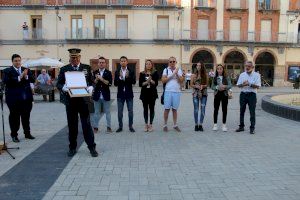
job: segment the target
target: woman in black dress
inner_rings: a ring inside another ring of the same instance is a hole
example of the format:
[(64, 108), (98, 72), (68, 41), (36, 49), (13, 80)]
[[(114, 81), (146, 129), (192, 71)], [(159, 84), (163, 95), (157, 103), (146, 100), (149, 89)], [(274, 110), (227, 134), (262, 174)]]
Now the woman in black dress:
[[(141, 87), (141, 91), (140, 98), (142, 100), (143, 104), (144, 111), (145, 127), (145, 132), (150, 132), (154, 131), (152, 125), (155, 113), (155, 102), (158, 97), (157, 91), (158, 79), (158, 74), (154, 67), (153, 63), (151, 60), (147, 60), (145, 64), (145, 68), (143, 72), (140, 73), (139, 80), (139, 86)], [(150, 123), (148, 124), (149, 120), (148, 119), (148, 115), (150, 109)]]

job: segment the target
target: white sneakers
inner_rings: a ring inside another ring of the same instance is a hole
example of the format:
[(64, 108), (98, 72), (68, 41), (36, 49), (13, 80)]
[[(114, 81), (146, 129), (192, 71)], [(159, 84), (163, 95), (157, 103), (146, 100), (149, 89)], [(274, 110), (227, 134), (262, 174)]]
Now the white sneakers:
[(226, 124), (223, 124), (222, 129), (223, 132), (227, 132), (228, 129), (227, 128)]
[(213, 129), (213, 131), (217, 131), (218, 129), (218, 125), (216, 124), (214, 124)]
[[(223, 124), (222, 126), (222, 130), (223, 132), (227, 132), (228, 130), (226, 124)], [(219, 125), (215, 124), (213, 125), (213, 129), (211, 130), (216, 131), (218, 130), (218, 126)]]

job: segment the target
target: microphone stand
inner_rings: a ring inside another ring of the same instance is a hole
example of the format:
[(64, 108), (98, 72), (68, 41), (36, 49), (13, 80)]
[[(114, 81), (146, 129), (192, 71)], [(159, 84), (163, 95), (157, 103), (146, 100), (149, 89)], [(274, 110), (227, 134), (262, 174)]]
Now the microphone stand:
[[(3, 100), (4, 90), (4, 86), (2, 82), (0, 82), (0, 95), (1, 107), (2, 119), (2, 123), (3, 139), (3, 146), (1, 150), (0, 148), (0, 150), (5, 151), (6, 152), (10, 155), (12, 159), (16, 159), (15, 158), (9, 151), (11, 149), (19, 149), (19, 147), (15, 147), (11, 148), (7, 147), (6, 142), (5, 133), (4, 116)], [(1, 153), (1, 151), (0, 151), (0, 155)]]

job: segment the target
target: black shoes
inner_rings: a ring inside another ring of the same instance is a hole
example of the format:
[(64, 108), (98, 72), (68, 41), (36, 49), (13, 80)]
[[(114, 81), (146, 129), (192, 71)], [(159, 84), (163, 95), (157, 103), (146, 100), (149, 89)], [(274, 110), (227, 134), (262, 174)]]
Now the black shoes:
[(73, 157), (76, 153), (77, 152), (76, 149), (70, 149), (68, 153), (68, 157)]
[(204, 132), (202, 131), (204, 131), (202, 125), (199, 125), (198, 127), (198, 131)]
[(19, 143), (20, 141), (17, 136), (13, 137), (12, 136), (12, 141), (16, 143)]
[(195, 125), (195, 127), (194, 131), (199, 131), (198, 125)]
[(31, 139), (32, 140), (36, 138), (34, 137), (30, 134), (26, 134), (25, 137), (27, 139)]
[(133, 127), (129, 127), (130, 132), (133, 132), (131, 133), (135, 132), (134, 128)]
[(105, 132), (110, 133), (112, 133), (113, 132), (111, 128), (109, 127), (107, 127), (107, 131)]
[(240, 128), (236, 129), (236, 132), (243, 132), (244, 131), (244, 127), (238, 127)]
[(255, 134), (255, 130), (254, 129), (250, 129), (250, 134)]
[(94, 149), (96, 148), (92, 148), (91, 150), (90, 148), (90, 153), (92, 157), (98, 157), (98, 152)]
[(123, 131), (123, 129), (121, 128), (119, 128), (115, 131), (118, 133)]

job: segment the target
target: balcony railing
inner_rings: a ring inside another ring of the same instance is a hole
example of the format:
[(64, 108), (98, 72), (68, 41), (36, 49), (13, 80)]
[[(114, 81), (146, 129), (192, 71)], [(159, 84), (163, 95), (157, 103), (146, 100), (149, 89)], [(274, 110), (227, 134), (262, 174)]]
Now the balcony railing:
[(279, 11), (280, 9), (280, 0), (258, 0), (258, 10), (261, 11)]
[(176, 1), (174, 0), (153, 0), (153, 3), (154, 7), (176, 7)]
[(109, 4), (109, 0), (65, 0), (64, 3), (65, 6), (96, 6), (107, 5)]
[(174, 29), (157, 29), (159, 30), (154, 30), (153, 39), (156, 40), (174, 40)]
[(46, 37), (44, 37), (44, 32), (46, 32), (42, 30), (44, 29), (33, 29), (31, 30), (23, 30), (23, 39), (26, 40), (42, 40)]
[(112, 6), (133, 6), (133, 0), (112, 0), (108, 1), (111, 3), (108, 3)]
[(261, 32), (245, 31), (235, 30), (229, 31), (225, 30), (219, 31), (221, 30), (184, 30), (181, 35), (182, 35), (181, 39), (185, 40), (202, 41), (222, 41), (245, 42), (253, 42), (276, 43), (296, 43), (297, 41), (297, 35), (296, 35), (292, 33), (274, 33), (270, 31), (268, 32)]
[(228, 10), (247, 10), (248, 8), (248, 0), (226, 0), (225, 3), (225, 8)]
[(113, 40), (115, 39), (124, 40), (130, 39), (131, 35), (131, 31), (129, 30), (123, 29), (125, 30), (115, 30), (113, 31), (109, 29), (105, 30), (99, 30), (86, 28), (84, 29), (80, 29), (74, 30), (66, 29), (65, 32), (65, 39), (68, 40), (83, 40), (81, 41), (88, 40)]
[(21, 2), (23, 6), (45, 6), (47, 4), (47, 0), (22, 0)]
[(216, 0), (194, 0), (194, 8), (197, 9), (212, 9), (216, 8)]

